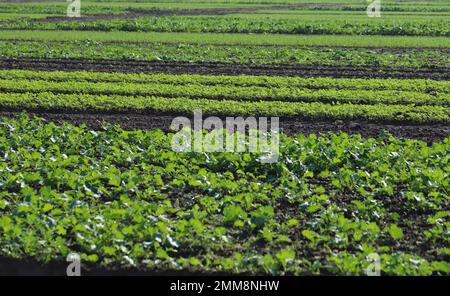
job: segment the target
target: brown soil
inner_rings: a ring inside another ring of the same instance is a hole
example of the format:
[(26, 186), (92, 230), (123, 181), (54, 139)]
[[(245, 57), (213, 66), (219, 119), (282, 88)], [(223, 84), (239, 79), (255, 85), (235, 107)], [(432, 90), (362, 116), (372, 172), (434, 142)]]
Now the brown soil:
[(96, 21), (100, 20), (123, 19), (129, 19), (141, 17), (156, 16), (191, 16), (224, 15), (238, 13), (251, 12), (263, 9), (260, 7), (258, 8), (250, 8), (216, 9), (212, 8), (210, 9), (197, 9), (189, 10), (185, 9), (175, 10), (135, 10), (124, 13), (114, 14), (99, 14), (87, 15), (79, 17), (75, 17), (71, 18), (66, 16), (50, 16), (43, 19), (37, 19), (33, 22), (43, 22), (80, 21)]
[[(307, 3), (302, 4), (293, 4), (287, 5), (267, 6), (241, 7), (197, 9), (159, 9), (155, 8), (154, 10), (148, 9), (140, 9), (130, 8), (126, 13), (108, 14), (100, 14), (86, 15), (76, 18), (72, 18), (65, 16), (52, 16), (42, 19), (36, 19), (31, 21), (36, 22), (47, 22), (70, 21), (95, 21), (100, 20), (123, 19), (130, 19), (139, 17), (154, 16), (197, 16), (220, 15), (224, 15), (240, 13), (247, 13), (264, 10), (283, 10), (310, 5)], [(24, 1), (22, 0), (13, 0), (16, 1)]]
[(0, 60), (0, 69), (56, 70), (67, 71), (89, 71), (112, 72), (137, 73), (158, 73), (181, 74), (227, 75), (256, 75), (279, 76), (322, 77), (349, 78), (401, 78), (405, 79), (418, 78), (441, 80), (450, 80), (450, 69), (446, 67), (436, 68), (422, 68), (418, 69), (410, 68), (397, 69), (385, 67), (371, 67), (311, 65), (288, 65), (284, 64), (262, 65), (229, 64), (219, 63), (194, 63), (172, 62), (146, 61), (116, 60), (78, 60), (26, 58), (20, 59), (4, 59)]
[[(360, 134), (365, 137), (375, 137), (386, 131), (396, 137), (422, 140), (431, 143), (440, 141), (450, 136), (450, 125), (443, 124), (421, 125), (417, 125), (405, 123), (399, 124), (375, 122), (370, 122), (357, 120), (347, 121), (338, 120), (324, 121), (317, 121), (294, 118), (280, 118), (280, 127), (286, 135), (293, 135), (301, 133), (306, 134), (314, 134), (330, 132), (344, 132), (350, 134)], [(145, 130), (158, 129), (165, 131), (170, 131), (170, 126), (173, 118), (184, 115), (180, 114), (147, 114), (125, 113), (108, 114), (104, 113), (88, 113), (31, 111), (28, 113), (33, 116), (35, 115), (44, 119), (58, 123), (67, 122), (77, 125), (85, 124), (90, 128), (99, 130), (107, 123), (120, 125), (124, 130), (132, 130), (141, 129)], [(0, 111), (0, 116), (11, 117), (15, 116), (19, 113), (12, 111)]]
[[(450, 55), (450, 48), (444, 47), (391, 47), (369, 46), (357, 46), (335, 45), (331, 46), (327, 45), (309, 45), (287, 44), (283, 44), (282, 46), (295, 48), (302, 47), (343, 49), (350, 50), (364, 50), (382, 54), (386, 53), (391, 54), (409, 54), (413, 52), (437, 51), (444, 55)], [(181, 42), (157, 42), (149, 40), (105, 40), (96, 42), (103, 45), (112, 45), (123, 44), (140, 45), (144, 46), (147, 45), (162, 44), (172, 46), (178, 46)], [(207, 43), (209, 42), (195, 43), (183, 42), (183, 44), (188, 44), (203, 47), (208, 47), (212, 46), (219, 47), (228, 47), (232, 46), (247, 47), (253, 48), (254, 47), (264, 47), (270, 49), (281, 46), (271, 43), (251, 44), (241, 43), (237, 44), (223, 43)], [(45, 40), (46, 44), (55, 45), (60, 45), (66, 42), (70, 42), (71, 41), (51, 40)], [(19, 39), (11, 39), (3, 40), (1, 41), (13, 42), (17, 43), (27, 41), (34, 41), (26, 38), (24, 39), (17, 38)], [(83, 41), (82, 39), (77, 41)]]
[[(43, 264), (31, 259), (18, 259), (4, 258), (0, 257), (0, 276), (66, 276), (66, 270), (69, 263), (63, 262), (52, 262), (48, 264)], [(196, 272), (180, 271), (166, 271), (162, 270), (154, 271), (145, 271), (134, 268), (128, 268), (130, 269), (123, 268), (119, 269), (95, 267), (96, 268), (86, 267), (82, 265), (81, 275), (84, 276), (148, 276), (186, 276), (207, 275)], [(220, 276), (226, 275), (223, 273), (215, 273), (214, 275)]]

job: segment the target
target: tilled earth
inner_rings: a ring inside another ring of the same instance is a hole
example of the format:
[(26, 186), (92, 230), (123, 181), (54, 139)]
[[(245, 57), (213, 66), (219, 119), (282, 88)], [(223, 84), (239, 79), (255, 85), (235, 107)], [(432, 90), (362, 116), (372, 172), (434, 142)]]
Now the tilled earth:
[(301, 77), (323, 77), (346, 78), (401, 78), (399, 79), (425, 78), (439, 80), (450, 80), (450, 68), (446, 67), (434, 68), (405, 68), (371, 67), (312, 65), (289, 65), (285, 64), (263, 65), (228, 64), (222, 63), (194, 63), (172, 62), (146, 61), (111, 60), (79, 60), (24, 58), (20, 59), (0, 59), (0, 69), (9, 69), (46, 70), (77, 71), (89, 71), (112, 72), (135, 73), (156, 73), (179, 74), (225, 75), (253, 75)]
[[(247, 65), (239, 64), (166, 62), (103, 60), (76, 60), (26, 58), (22, 59), (0, 59), (0, 69), (7, 69), (82, 71), (118, 72), (129, 73), (157, 73), (180, 74), (231, 75), (254, 75), (316, 77), (357, 78), (424, 78), (444, 80), (450, 79), (450, 69), (445, 67), (424, 69), (397, 69), (382, 67), (317, 66), (285, 65)], [(344, 132), (352, 134), (358, 133), (366, 137), (375, 137), (384, 131), (398, 137), (424, 140), (429, 143), (440, 141), (450, 135), (450, 124), (416, 125), (409, 123), (392, 123), (380, 122), (328, 120), (315, 120), (296, 118), (280, 118), (280, 127), (284, 133), (291, 135), (302, 133), (309, 134), (331, 132)], [(91, 112), (79, 113), (68, 110), (54, 110), (50, 112), (43, 110), (29, 110), (31, 114), (56, 122), (69, 122), (77, 125), (84, 124), (94, 129), (100, 129), (106, 122), (120, 125), (124, 130), (143, 129), (161, 129), (169, 132), (172, 119), (181, 114), (123, 113), (105, 113)], [(0, 110), (0, 116), (12, 117), (22, 110), (4, 110)]]
[[(296, 3), (298, 4), (276, 5), (264, 5), (249, 7), (210, 8), (206, 9), (159, 9), (156, 7), (153, 9), (126, 8), (124, 13), (108, 14), (100, 14), (82, 15), (81, 17), (71, 18), (64, 16), (51, 16), (41, 19), (34, 19), (29, 21), (34, 22), (49, 22), (70, 21), (74, 22), (83, 21), (90, 21), (116, 19), (128, 19), (149, 16), (193, 16), (224, 15), (240, 13), (247, 13), (265, 10), (285, 10), (311, 6), (311, 3)], [(54, 0), (47, 1), (43, 0), (8, 0), (3, 3), (21, 3), (44, 2), (58, 2)], [(337, 7), (341, 4), (335, 4), (321, 3), (312, 5), (320, 7)]]
[[(377, 137), (385, 131), (397, 137), (422, 140), (431, 143), (440, 141), (450, 136), (450, 124), (417, 125), (406, 123), (401, 123), (371, 122), (355, 120), (349, 121), (336, 120), (324, 121), (308, 120), (296, 118), (280, 118), (280, 129), (286, 134), (291, 136), (299, 133), (308, 134), (314, 134), (332, 132), (344, 132), (350, 134), (360, 134), (365, 137)], [(85, 124), (92, 129), (99, 130), (107, 124), (112, 124), (119, 125), (126, 130), (132, 130), (141, 129), (145, 130), (158, 129), (168, 132), (173, 119), (178, 116), (188, 116), (181, 114), (160, 114), (116, 113), (84, 113), (62, 112), (50, 112), (46, 111), (30, 110), (29, 114), (33, 116), (37, 116), (53, 122), (59, 123), (68, 122), (77, 125)], [(17, 115), (20, 111), (0, 111), (0, 117), (12, 117)]]

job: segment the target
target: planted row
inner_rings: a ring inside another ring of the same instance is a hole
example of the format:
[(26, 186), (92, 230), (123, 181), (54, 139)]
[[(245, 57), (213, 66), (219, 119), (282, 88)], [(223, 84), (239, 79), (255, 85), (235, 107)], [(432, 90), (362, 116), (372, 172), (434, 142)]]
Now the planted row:
[(367, 255), (377, 253), (381, 259), (381, 273), (387, 275), (450, 275), (448, 236), (450, 228), (448, 205), (450, 188), (450, 139), (428, 146), (425, 142), (396, 139), (385, 134), (376, 139), (364, 139), (359, 136), (336, 135), (281, 137), (279, 162), (272, 164), (260, 164), (258, 153), (176, 153), (170, 148), (172, 135), (157, 131), (123, 131), (116, 127), (108, 127), (99, 132), (64, 124), (60, 126), (22, 116), (15, 119), (0, 119), (0, 256), (21, 259), (34, 259), (40, 262), (64, 262), (68, 253), (80, 253), (84, 267), (137, 268), (141, 271), (168, 270), (213, 273), (217, 272), (277, 275), (333, 274), (340, 275), (363, 275), (371, 262)]
[(312, 102), (333, 103), (376, 104), (382, 103), (387, 105), (394, 104), (435, 105), (450, 106), (450, 94), (443, 94), (435, 93), (431, 94), (407, 91), (385, 90), (376, 91), (370, 90), (337, 90), (329, 89), (321, 90), (287, 87), (230, 86), (214, 85), (194, 85), (190, 84), (182, 85), (160, 84), (137, 84), (117, 82), (113, 83), (95, 82), (64, 82), (20, 80), (0, 80), (0, 91), (11, 93), (30, 93), (49, 92), (57, 94), (77, 94), (135, 96), (155, 96), (171, 98), (177, 97), (210, 99), (219, 100), (258, 101)]
[(376, 20), (369, 22), (363, 19), (359, 20), (326, 19), (320, 20), (309, 20), (286, 18), (231, 16), (207, 16), (193, 17), (175, 16), (165, 17), (159, 16), (157, 17), (143, 17), (134, 19), (114, 20), (84, 21), (74, 22), (69, 21), (63, 22), (38, 22), (18, 21), (14, 23), (0, 24), (0, 29), (80, 30), (95, 31), (170, 32), (232, 33), (261, 33), (282, 34), (339, 35), (387, 35), (410, 36), (450, 36), (448, 21), (444, 19), (440, 20), (430, 19), (412, 21), (407, 18), (388, 20)]
[(113, 96), (100, 95), (37, 93), (1, 93), (0, 98), (0, 107), (7, 109), (22, 110), (44, 110), (55, 111), (59, 110), (93, 112), (105, 111), (124, 112), (161, 112), (190, 114), (194, 109), (201, 109), (205, 114), (214, 115), (247, 116), (268, 116), (291, 117), (328, 120), (337, 119), (355, 119), (377, 121), (386, 121), (424, 123), (450, 122), (450, 109), (440, 106), (389, 105), (380, 104), (370, 105), (338, 104), (328, 104), (320, 103), (268, 101), (246, 102), (227, 100), (221, 101), (202, 99), (128, 96), (111, 95)]
[(179, 44), (166, 44), (152, 43), (143, 45), (138, 43), (106, 42), (87, 41), (54, 42), (24, 41), (0, 41), (0, 58), (15, 58), (20, 59), (29, 57), (37, 58), (105, 60), (133, 60), (173, 62), (217, 62), (231, 64), (259, 64), (310, 65), (363, 66), (378, 67), (383, 66), (401, 70), (405, 67), (410, 68), (450, 67), (450, 56), (447, 49), (432, 49), (400, 51), (393, 49), (386, 48), (382, 50), (363, 48), (316, 47), (268, 46), (223, 45)]
[(141, 74), (113, 73), (78, 71), (73, 72), (53, 71), (2, 70), (0, 70), (0, 80), (33, 80), (63, 82), (97, 82), (145, 84), (195, 85), (215, 86), (219, 85), (248, 87), (303, 88), (314, 90), (321, 89), (356, 90), (371, 90), (375, 91), (382, 90), (391, 90), (430, 93), (450, 93), (450, 81), (437, 81), (422, 79), (352, 79), (286, 77), (252, 76), (245, 75), (237, 76), (191, 75), (151, 74)]

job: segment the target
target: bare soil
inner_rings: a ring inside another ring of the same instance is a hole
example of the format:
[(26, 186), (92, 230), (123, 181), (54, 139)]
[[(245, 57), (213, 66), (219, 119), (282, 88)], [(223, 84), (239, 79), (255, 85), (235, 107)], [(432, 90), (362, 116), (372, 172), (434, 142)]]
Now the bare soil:
[(25, 69), (30, 70), (89, 71), (112, 72), (135, 73), (157, 73), (180, 74), (226, 75), (250, 75), (316, 77), (353, 78), (386, 78), (409, 79), (416, 78), (440, 80), (450, 80), (450, 68), (446, 67), (434, 68), (406, 68), (341, 66), (317, 65), (268, 64), (264, 65), (213, 63), (194, 63), (172, 62), (149, 61), (117, 60), (48, 59), (32, 58), (22, 58), (20, 59), (0, 59), (0, 69)]
[[(344, 132), (350, 134), (359, 134), (365, 137), (376, 137), (384, 132), (388, 132), (394, 136), (401, 138), (415, 139), (422, 140), (428, 143), (438, 142), (450, 136), (450, 125), (444, 124), (417, 125), (409, 123), (398, 123), (372, 122), (357, 120), (346, 121), (338, 120), (320, 121), (295, 118), (280, 118), (280, 128), (286, 135), (305, 134), (318, 134), (330, 132)], [(123, 130), (135, 130), (140, 129), (145, 130), (160, 129), (167, 132), (170, 131), (170, 126), (173, 119), (178, 116), (191, 116), (180, 114), (149, 114), (127, 113), (88, 113), (45, 111), (30, 110), (28, 113), (32, 116), (37, 116), (52, 122), (60, 123), (67, 122), (76, 125), (80, 125), (84, 124), (95, 130), (100, 130), (107, 124), (120, 125)], [(9, 117), (13, 117), (17, 115), (18, 111), (5, 111), (0, 110), (0, 116)]]
[[(150, 9), (129, 8), (126, 12), (113, 14), (102, 14), (82, 15), (81, 17), (73, 18), (65, 16), (50, 16), (46, 18), (32, 20), (32, 22), (48, 22), (71, 21), (75, 22), (80, 21), (95, 21), (100, 20), (123, 19), (129, 19), (150, 16), (197, 16), (220, 15), (224, 15), (240, 13), (249, 13), (264, 10), (286, 10), (311, 5), (308, 3), (303, 3), (299, 4), (280, 5), (272, 6), (266, 6), (242, 7), (218, 8), (196, 9)], [(28, 0), (7, 0), (13, 3), (32, 2)], [(319, 5), (320, 6), (330, 6), (329, 4)]]

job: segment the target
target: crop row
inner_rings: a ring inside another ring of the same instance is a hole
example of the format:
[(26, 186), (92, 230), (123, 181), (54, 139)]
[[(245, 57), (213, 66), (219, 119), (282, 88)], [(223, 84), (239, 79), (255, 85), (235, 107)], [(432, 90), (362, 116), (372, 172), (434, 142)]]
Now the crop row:
[[(325, 14), (329, 13), (332, 14), (340, 14), (342, 17), (349, 13), (356, 13), (362, 16), (367, 9), (367, 5), (352, 5), (348, 5), (337, 3), (333, 3), (336, 5), (331, 5), (329, 4), (325, 6), (317, 3), (310, 3), (296, 9), (284, 10), (272, 10), (268, 9), (257, 11), (263, 13), (286, 14), (302, 14), (306, 12), (310, 13)], [(433, 3), (436, 5), (425, 5), (430, 3), (423, 3), (415, 2), (413, 6), (409, 3), (402, 5), (399, 3), (392, 5), (386, 4), (384, 1), (382, 10), (384, 16), (391, 14), (397, 14), (401, 13), (404, 16), (414, 14), (446, 13), (450, 12), (450, 8), (443, 3)]]
[(155, 96), (171, 98), (177, 97), (192, 98), (200, 98), (216, 100), (257, 101), (313, 102), (332, 103), (377, 104), (382, 103), (388, 105), (402, 104), (450, 106), (450, 93), (443, 94), (435, 93), (431, 94), (409, 91), (385, 90), (362, 90), (308, 89), (296, 87), (274, 87), (219, 85), (201, 85), (189, 84), (181, 85), (150, 83), (144, 84), (138, 84), (119, 82), (110, 83), (98, 82), (94, 83), (74, 81), (66, 82), (60, 82), (33, 80), (0, 80), (0, 91), (11, 93), (33, 93), (50, 92), (56, 94), (77, 94), (133, 96)]
[[(227, 3), (218, 3), (214, 4), (208, 3), (164, 3), (147, 3), (143, 2), (139, 3), (135, 1), (130, 1), (119, 3), (112, 3), (109, 1), (106, 3), (91, 1), (83, 1), (83, 7), (81, 11), (83, 16), (89, 15), (108, 14), (121, 14), (129, 12), (156, 12), (160, 10), (172, 10), (176, 11), (182, 9), (203, 9), (226, 8), (256, 7), (264, 8), (265, 6), (257, 3), (253, 4), (245, 4), (237, 3), (233, 4)], [(35, 13), (58, 15), (65, 16), (68, 4), (55, 2), (51, 3), (47, 2), (45, 3), (10, 3), (6, 4), (0, 3), (0, 13), (22, 13), (37, 14)]]
[(336, 119), (356, 119), (376, 121), (427, 123), (450, 122), (450, 109), (440, 106), (389, 105), (381, 104), (370, 105), (340, 104), (327, 104), (315, 102), (293, 102), (271, 101), (245, 102), (228, 100), (220, 101), (204, 99), (179, 98), (127, 96), (111, 95), (62, 94), (44, 93), (1, 93), (0, 98), (0, 107), (7, 109), (21, 110), (25, 109), (32, 110), (43, 110), (54, 111), (59, 110), (93, 112), (157, 112), (190, 114), (194, 109), (201, 109), (206, 114), (211, 115), (296, 117), (300, 118), (329, 120)]
[(394, 36), (390, 38), (383, 36), (339, 35), (315, 35), (245, 34), (190, 33), (152, 32), (127, 32), (127, 34), (120, 32), (84, 31), (60, 31), (56, 32), (47, 30), (0, 30), (0, 37), (3, 40), (54, 41), (74, 41), (117, 42), (140, 43), (143, 47), (148, 45), (148, 43), (159, 43), (172, 44), (179, 43), (213, 45), (260, 45), (293, 46), (297, 47), (302, 46), (321, 46), (334, 47), (338, 46), (355, 47), (372, 47), (417, 48), (445, 48), (448, 44), (448, 38), (442, 37)]
[(337, 35), (394, 35), (417, 36), (450, 36), (449, 23), (445, 20), (417, 20), (411, 21), (407, 19), (367, 22), (367, 20), (356, 21), (338, 20), (331, 20), (309, 21), (279, 18), (225, 17), (188, 17), (174, 16), (172, 17), (146, 17), (129, 20), (106, 20), (78, 22), (36, 22), (18, 21), (14, 23), (0, 24), (0, 29), (29, 29), (52, 30), (70, 30), (152, 32), (191, 32), (214, 33), (261, 33), (284, 34), (305, 34), (320, 35), (324, 34)]
[[(263, 3), (261, 1), (249, 3), (232, 3), (228, 2), (218, 3), (202, 3), (198, 2), (190, 3), (138, 3), (134, 2), (118, 3), (105, 3), (89, 1), (84, 3), (83, 8), (83, 15), (98, 14), (124, 13), (129, 11), (150, 12), (160, 9), (169, 9), (173, 10), (182, 9), (204, 9), (223, 8), (258, 7), (266, 6), (268, 8), (273, 5), (289, 5), (286, 0), (278, 4), (274, 1)], [(45, 3), (45, 5), (37, 3), (26, 3), (25, 5), (20, 3), (10, 4), (0, 4), (0, 13), (26, 13), (37, 14), (35, 13), (64, 15), (68, 6), (63, 3)], [(434, 3), (434, 5), (423, 5), (423, 3), (415, 3), (412, 5), (409, 3), (383, 3), (383, 11), (388, 12), (446, 12), (450, 9), (443, 3)], [(290, 7), (299, 10), (312, 10), (318, 13), (325, 11), (344, 11), (357, 12), (366, 10), (367, 5), (359, 3), (344, 3), (341, 2), (334, 5), (324, 5), (321, 3), (304, 3), (300, 6), (294, 7)], [(299, 4), (297, 1), (293, 4)]]
[(137, 131), (125, 132), (117, 128), (94, 131), (66, 124), (59, 126), (23, 116), (15, 119), (0, 119), (0, 256), (49, 262), (63, 262), (69, 253), (80, 253), (84, 267), (137, 268), (141, 271), (160, 270), (239, 273), (274, 275), (334, 274), (339, 275), (363, 275), (371, 262), (366, 257), (374, 252), (380, 255), (381, 271), (384, 275), (450, 275), (448, 236), (450, 228), (448, 205), (450, 188), (450, 139), (428, 146), (425, 142), (395, 139), (386, 135), (377, 139), (364, 139), (359, 136), (336, 135), (281, 137), (279, 162), (272, 164), (259, 163), (259, 153), (176, 153), (171, 148), (171, 135), (158, 131)]
[(27, 57), (69, 59), (122, 60), (136, 60), (174, 62), (209, 62), (254, 64), (320, 65), (381, 66), (398, 68), (445, 67), (450, 65), (450, 56), (447, 50), (433, 49), (402, 51), (386, 48), (381, 50), (362, 48), (317, 47), (267, 46), (229, 46), (213, 45), (203, 46), (199, 44), (179, 44), (175, 45), (161, 44), (151, 44), (115, 43), (109, 43), (86, 41), (54, 42), (23, 41), (0, 41), (0, 58), (23, 58)]
[(99, 82), (118, 83), (151, 84), (192, 85), (217, 86), (265, 87), (276, 88), (304, 88), (312, 90), (325, 89), (348, 90), (371, 90), (375, 91), (384, 90), (391, 90), (430, 93), (450, 93), (450, 81), (437, 81), (421, 79), (354, 79), (283, 77), (261, 76), (250, 76), (246, 75), (236, 76), (192, 75), (150, 74), (135, 74), (77, 71), (73, 72), (55, 71), (2, 70), (0, 70), (0, 80), (35, 80), (57, 82)]
[[(0, 4), (0, 13), (30, 14), (38, 14), (59, 15), (63, 16), (66, 12), (68, 6), (64, 3), (46, 3), (46, 5), (42, 5), (37, 3), (15, 4), (7, 3), (9, 4)], [(111, 13), (122, 13), (126, 11), (126, 9), (122, 7), (118, 7), (110, 6), (111, 7), (104, 6), (106, 7), (87, 5), (83, 5), (83, 15), (95, 14), (104, 13), (102, 14)]]

